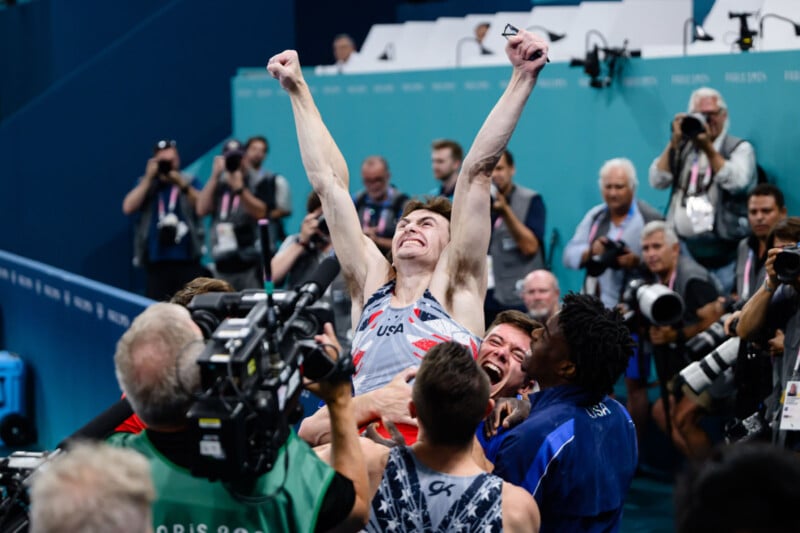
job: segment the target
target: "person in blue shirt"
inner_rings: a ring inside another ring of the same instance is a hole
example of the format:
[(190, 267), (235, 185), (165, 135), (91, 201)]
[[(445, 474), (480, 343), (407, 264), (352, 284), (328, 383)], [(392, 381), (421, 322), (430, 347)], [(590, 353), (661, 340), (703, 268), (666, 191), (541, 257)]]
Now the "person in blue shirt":
[(637, 465), (637, 448), (634, 424), (623, 406), (607, 396), (625, 368), (633, 350), (633, 343), (619, 313), (605, 308), (595, 296), (570, 294), (565, 297), (561, 311), (547, 321), (545, 327), (534, 330), (532, 348), (522, 363), (527, 375), (538, 382), (541, 390), (531, 396), (531, 414), (520, 425), (508, 430), (501, 429), (485, 446), (486, 457), (495, 464), (494, 473), (506, 481), (523, 487), (532, 494), (540, 507), (542, 532), (584, 532), (617, 531), (620, 525), (623, 504)]

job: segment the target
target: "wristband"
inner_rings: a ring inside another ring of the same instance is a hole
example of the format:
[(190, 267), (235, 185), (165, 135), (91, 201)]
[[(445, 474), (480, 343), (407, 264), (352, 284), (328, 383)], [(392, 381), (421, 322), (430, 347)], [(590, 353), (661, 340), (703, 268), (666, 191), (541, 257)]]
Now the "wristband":
[(769, 283), (769, 278), (765, 278), (763, 286), (764, 290), (769, 293), (774, 293), (775, 289), (775, 288), (770, 286)]

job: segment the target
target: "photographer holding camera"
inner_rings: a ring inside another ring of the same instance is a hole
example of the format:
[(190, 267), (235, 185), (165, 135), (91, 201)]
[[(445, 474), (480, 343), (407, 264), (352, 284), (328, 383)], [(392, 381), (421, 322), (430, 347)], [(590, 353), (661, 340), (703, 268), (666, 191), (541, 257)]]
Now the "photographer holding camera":
[(779, 425), (789, 382), (797, 380), (800, 373), (800, 314), (800, 251), (797, 246), (800, 241), (800, 217), (790, 217), (778, 222), (772, 230), (767, 241), (768, 250), (765, 265), (766, 279), (745, 305), (741, 313), (736, 331), (744, 339), (758, 343), (773, 357), (773, 394), (767, 401), (766, 417), (773, 427), (773, 441), (780, 445), (796, 450), (800, 450), (800, 437), (795, 430), (789, 431)]
[(584, 216), (564, 251), (563, 262), (568, 269), (586, 269), (587, 273), (583, 291), (600, 297), (605, 307), (614, 308), (619, 302), (626, 283), (632, 271), (639, 265), (641, 252), (640, 237), (642, 228), (650, 221), (662, 219), (661, 215), (646, 202), (634, 198), (638, 184), (635, 169), (631, 161), (625, 158), (616, 158), (605, 162), (599, 172), (599, 186), (604, 202), (594, 207)]
[(746, 194), (756, 182), (756, 161), (752, 145), (748, 141), (728, 135), (729, 120), (726, 104), (720, 93), (714, 89), (703, 87), (694, 91), (690, 98), (688, 113), (676, 113), (671, 125), (671, 137), (664, 150), (650, 165), (649, 182), (656, 189), (672, 188), (666, 218), (675, 228), (682, 243), (695, 260), (710, 271), (720, 284), (723, 294), (729, 294), (734, 286), (734, 268), (738, 242), (748, 234)]
[(492, 173), (492, 229), (489, 251), (490, 258), (489, 277), (494, 282), (488, 288), (484, 303), (485, 323), (491, 323), (499, 312), (508, 309), (514, 309), (524, 312), (526, 308), (519, 289), (525, 275), (530, 272), (544, 267), (544, 241), (546, 209), (541, 195), (534, 190), (520, 185), (514, 182), (516, 170), (512, 153), (506, 149), (501, 156)]
[(653, 417), (662, 430), (668, 432), (676, 446), (687, 456), (699, 456), (707, 452), (711, 446), (709, 436), (699, 425), (700, 417), (712, 406), (701, 399), (685, 394), (681, 388), (667, 392), (673, 376), (688, 364), (685, 345), (687, 340), (704, 331), (722, 316), (724, 309), (719, 295), (708, 271), (687, 256), (681, 254), (677, 235), (665, 222), (655, 221), (647, 224), (641, 232), (642, 257), (653, 283), (665, 285), (680, 296), (684, 303), (683, 314), (680, 321), (673, 325), (650, 325), (646, 332), (653, 350), (662, 396), (653, 406)]
[[(316, 193), (311, 192), (307, 198), (306, 213), (298, 233), (287, 236), (271, 261), (272, 274), (276, 284), (281, 284), (289, 288), (294, 288), (306, 281), (324, 259), (335, 254), (319, 197)], [(352, 336), (351, 301), (343, 276), (339, 273), (322, 299), (330, 301), (334, 311), (334, 325), (337, 338), (345, 350), (349, 351)]]
[[(174, 304), (159, 303), (150, 307), (137, 317), (118, 343), (115, 358), (116, 377), (136, 413), (148, 427), (140, 435), (116, 434), (109, 439), (111, 443), (137, 450), (149, 460), (157, 495), (153, 508), (154, 531), (201, 530), (215, 531), (241, 529), (249, 531), (325, 531), (330, 530), (357, 531), (366, 523), (369, 513), (367, 474), (351, 406), (351, 385), (349, 380), (316, 383), (307, 387), (326, 401), (330, 411), (332, 427), (332, 468), (326, 464), (292, 431), (279, 451), (272, 469), (258, 476), (225, 483), (192, 476), (204, 453), (188, 424), (187, 411), (196, 399), (200, 383), (200, 369), (196, 359), (203, 346), (201, 333), (186, 309)], [(316, 342), (332, 347), (326, 351), (334, 359), (337, 351), (330, 324), (325, 326), (326, 334), (317, 336)]]
[(134, 237), (134, 264), (146, 269), (146, 297), (157, 300), (165, 300), (191, 280), (204, 274), (200, 262), (203, 239), (202, 226), (194, 213), (198, 196), (199, 180), (180, 171), (180, 160), (175, 140), (159, 140), (153, 148), (153, 156), (148, 160), (144, 176), (139, 179), (138, 184), (124, 197), (122, 209), (125, 215), (138, 214)]
[[(641, 246), (640, 240), (642, 228), (650, 221), (662, 219), (661, 214), (644, 201), (635, 198), (638, 183), (635, 168), (629, 159), (619, 157), (607, 161), (600, 167), (598, 184), (604, 203), (594, 207), (584, 216), (564, 251), (563, 260), (565, 266), (573, 269), (586, 268), (586, 275), (582, 292), (598, 296), (606, 308), (613, 309), (619, 304), (628, 281), (637, 276), (640, 262)], [(648, 418), (649, 402), (647, 394), (647, 380), (650, 372), (641, 365), (631, 365), (626, 371), (627, 407), (633, 418), (638, 432), (642, 432)]]
[(211, 256), (214, 261), (216, 276), (230, 283), (237, 290), (260, 287), (261, 246), (259, 242), (257, 220), (268, 216), (268, 201), (267, 180), (250, 173), (244, 164), (244, 148), (238, 140), (232, 139), (225, 143), (222, 155), (214, 157), (212, 173), (201, 192), (197, 202), (197, 212), (199, 216), (212, 215), (210, 230)]

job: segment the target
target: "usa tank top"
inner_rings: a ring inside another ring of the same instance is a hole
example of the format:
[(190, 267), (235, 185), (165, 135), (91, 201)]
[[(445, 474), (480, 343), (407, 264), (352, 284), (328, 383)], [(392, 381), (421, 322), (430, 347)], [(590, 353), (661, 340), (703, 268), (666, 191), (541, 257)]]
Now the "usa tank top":
[(395, 308), (390, 305), (395, 284), (394, 279), (377, 290), (366, 303), (353, 338), (352, 351), (355, 370), (353, 379), (354, 393), (359, 395), (384, 386), (397, 374), (406, 368), (419, 366), (426, 352), (434, 345), (449, 341), (458, 342), (468, 347), (476, 359), (481, 339), (453, 319), (427, 289), (419, 300), (405, 307)]
[(405, 447), (396, 447), (391, 450), (381, 482), (372, 503), (370, 519), (365, 529), (369, 532), (391, 531), (396, 532), (498, 532), (502, 531), (502, 480), (496, 476), (484, 473), (473, 476), (455, 476), (435, 471), (418, 462), (412, 451)]

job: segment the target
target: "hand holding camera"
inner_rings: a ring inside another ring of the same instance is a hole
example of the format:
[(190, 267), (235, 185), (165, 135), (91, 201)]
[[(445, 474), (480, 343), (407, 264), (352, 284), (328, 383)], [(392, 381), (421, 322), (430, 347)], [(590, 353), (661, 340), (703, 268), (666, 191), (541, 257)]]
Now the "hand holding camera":
[(593, 242), (590, 251), (590, 256), (585, 265), (588, 275), (596, 277), (601, 275), (608, 268), (616, 269), (622, 267), (617, 258), (626, 254), (633, 255), (622, 240), (612, 241), (606, 237), (600, 237)]
[(145, 172), (145, 177), (147, 180), (151, 180), (157, 176), (159, 172), (159, 160), (155, 157), (148, 159)]
[(673, 120), (671, 126), (672, 135), (670, 141), (673, 148), (677, 148), (684, 142), (690, 141), (700, 148), (703, 148), (711, 143), (710, 132), (708, 124), (705, 115), (701, 113), (678, 113)]
[[(351, 398), (351, 385), (348, 372), (344, 372), (341, 376), (329, 376), (330, 372), (334, 370), (340, 358), (349, 357), (349, 354), (343, 354), (331, 323), (327, 321), (324, 325), (323, 333), (315, 336), (314, 340), (323, 350), (325, 356), (323, 361), (318, 356), (315, 360), (319, 366), (326, 366), (330, 368), (314, 368), (315, 372), (310, 372), (304, 367), (304, 376), (322, 374), (318, 381), (312, 381), (304, 377), (304, 387), (318, 396), (328, 404), (334, 402), (343, 397)], [(311, 363), (307, 359), (303, 366), (307, 366)]]
[(225, 169), (225, 159), (223, 155), (218, 155), (214, 157), (212, 165), (212, 177), (219, 177)]

